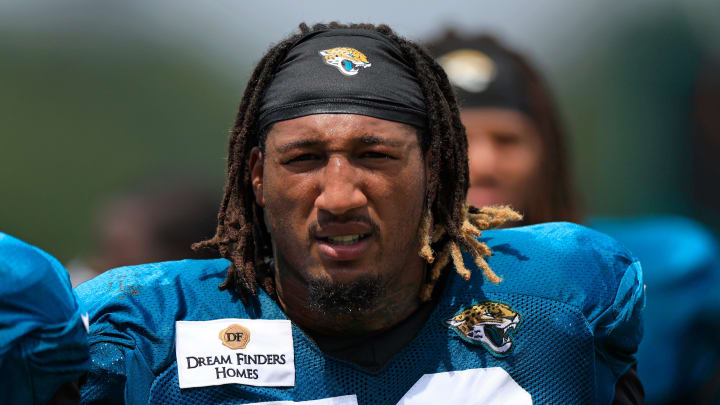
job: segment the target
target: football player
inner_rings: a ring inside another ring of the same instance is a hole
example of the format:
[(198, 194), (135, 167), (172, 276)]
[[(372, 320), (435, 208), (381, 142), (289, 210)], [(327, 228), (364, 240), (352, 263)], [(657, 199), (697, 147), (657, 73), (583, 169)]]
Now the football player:
[(460, 114), (468, 136), (470, 179), (468, 202), (476, 206), (508, 204), (523, 213), (522, 225), (554, 221), (581, 222), (581, 217), (570, 177), (564, 130), (548, 88), (539, 73), (524, 56), (508, 48), (490, 35), (463, 37), (451, 30), (426, 45), (447, 73), (456, 92), (461, 109)]
[[(720, 328), (716, 314), (720, 313), (720, 299), (708, 292), (720, 284), (720, 256), (716, 239), (704, 226), (690, 219), (674, 216), (654, 216), (629, 219), (597, 218), (586, 219), (579, 215), (574, 191), (571, 186), (564, 131), (549, 89), (537, 69), (521, 54), (487, 34), (464, 37), (450, 31), (427, 45), (448, 74), (460, 101), (462, 118), (468, 137), (470, 180), (468, 203), (476, 205), (509, 204), (524, 213), (523, 225), (551, 221), (586, 221), (591, 226), (619, 240), (639, 257), (644, 268), (649, 296), (645, 319), (645, 336), (638, 352), (638, 372), (647, 393), (647, 402), (652, 404), (685, 402), (708, 403), (718, 394), (709, 377), (720, 358), (717, 344)], [(622, 397), (631, 403), (640, 403), (644, 394), (634, 367), (617, 384), (616, 402)], [(690, 330), (694, 331), (692, 344), (683, 344)]]
[(396, 35), (388, 26), (330, 24), (300, 27), (300, 32), (272, 47), (259, 62), (248, 83), (229, 141), (227, 181), (215, 236), (195, 247), (217, 249), (221, 259), (159, 263), (114, 269), (76, 288), (83, 306), (90, 312), (91, 367), (82, 388), (82, 402), (388, 404), (612, 403), (617, 381), (630, 370), (641, 335), (640, 320), (644, 300), (641, 268), (629, 252), (602, 234), (565, 222), (502, 230), (488, 230), (521, 217), (505, 206), (476, 208), (467, 204), (468, 175), (466, 138), (452, 87), (441, 67), (419, 46)]

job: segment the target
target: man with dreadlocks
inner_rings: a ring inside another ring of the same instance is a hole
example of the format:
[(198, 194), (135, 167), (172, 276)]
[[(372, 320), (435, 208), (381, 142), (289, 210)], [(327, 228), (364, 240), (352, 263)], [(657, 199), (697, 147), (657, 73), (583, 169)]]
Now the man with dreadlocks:
[(217, 248), (222, 259), (160, 263), (112, 270), (76, 289), (90, 316), (91, 367), (82, 387), (83, 402), (389, 404), (610, 403), (617, 377), (631, 364), (639, 338), (643, 294), (640, 268), (629, 252), (602, 235), (570, 223), (485, 231), (521, 217), (507, 207), (476, 208), (465, 204), (468, 183), (467, 144), (453, 91), (442, 68), (420, 47), (396, 35), (386, 26), (332, 24), (300, 27), (301, 32), (272, 47), (258, 64), (249, 81), (230, 138), (226, 189), (219, 213), (216, 235), (195, 248)]

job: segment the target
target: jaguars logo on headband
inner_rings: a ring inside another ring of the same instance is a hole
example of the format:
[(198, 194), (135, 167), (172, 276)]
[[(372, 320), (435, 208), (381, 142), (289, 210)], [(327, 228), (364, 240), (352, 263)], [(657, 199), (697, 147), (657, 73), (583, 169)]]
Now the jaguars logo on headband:
[(449, 328), (455, 332), (464, 340), (470, 343), (484, 346), (492, 354), (497, 357), (504, 357), (508, 355), (513, 346), (512, 335), (521, 321), (521, 316), (506, 304), (497, 302), (482, 302), (460, 310), (456, 315), (445, 321)]
[(324, 58), (325, 63), (329, 65), (336, 66), (341, 73), (350, 76), (355, 75), (359, 72), (359, 68), (367, 68), (371, 66), (371, 64), (363, 53), (353, 48), (345, 47), (338, 47), (334, 48), (328, 49), (319, 52)]

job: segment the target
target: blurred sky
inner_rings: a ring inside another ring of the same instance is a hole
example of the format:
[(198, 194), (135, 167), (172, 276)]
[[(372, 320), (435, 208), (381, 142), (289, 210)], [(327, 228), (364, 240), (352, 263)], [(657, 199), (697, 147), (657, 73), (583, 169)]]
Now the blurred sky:
[(669, 11), (687, 20), (695, 31), (708, 41), (707, 48), (716, 47), (720, 42), (719, 8), (715, 0), (638, 0), (630, 2), (621, 0), (570, 2), (564, 0), (493, 2), (449, 0), (437, 2), (423, 1), (381, 1), (343, 2), (322, 0), (306, 2), (290, 1), (252, 1), (131, 0), (99, 3), (91, 0), (3, 0), (0, 4), (0, 22), (9, 31), (101, 34), (129, 40), (149, 40), (165, 46), (183, 48), (197, 55), (213, 59), (213, 67), (223, 62), (230, 72), (239, 67), (248, 71), (268, 46), (294, 32), (299, 22), (315, 23), (332, 21), (386, 23), (409, 39), (422, 40), (440, 32), (442, 27), (452, 26), (462, 31), (473, 32), (479, 29), (493, 32), (532, 55), (547, 67), (564, 63), (569, 58), (581, 56), (587, 52), (588, 41), (593, 45), (611, 35), (615, 29), (638, 19)]
[(691, 113), (690, 98), (695, 72), (705, 58), (720, 47), (720, 8), (718, 0), (559, 1), (518, 0), (510, 2), (450, 1), (375, 1), (351, 2), (135, 0), (115, 1), (67, 0), (0, 0), (0, 163), (0, 229), (35, 243), (66, 261), (93, 248), (93, 211), (104, 196), (155, 176), (187, 176), (217, 186), (219, 197), (223, 181), (226, 139), (249, 72), (268, 46), (295, 31), (299, 22), (358, 22), (387, 23), (402, 35), (417, 40), (430, 39), (448, 25), (465, 32), (488, 31), (497, 34), (509, 44), (530, 55), (550, 80), (567, 123), (575, 156), (576, 179), (590, 213), (621, 215), (667, 211), (694, 215), (692, 203), (683, 193), (689, 172), (685, 138)]

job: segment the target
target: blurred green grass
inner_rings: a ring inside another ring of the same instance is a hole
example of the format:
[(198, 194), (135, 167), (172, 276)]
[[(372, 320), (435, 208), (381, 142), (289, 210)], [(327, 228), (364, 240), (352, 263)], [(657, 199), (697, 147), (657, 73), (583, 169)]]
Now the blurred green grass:
[(247, 77), (242, 71), (232, 80), (215, 73), (193, 55), (151, 43), (131, 43), (94, 33), (72, 32), (50, 34), (8, 32), (0, 35), (0, 75), (3, 79), (0, 91), (1, 132), (0, 153), (0, 229), (43, 247), (64, 261), (81, 253), (90, 246), (92, 213), (96, 202), (106, 194), (142, 181), (150, 173), (197, 173), (197, 177), (216, 185), (220, 195), (223, 182), (227, 136)]

